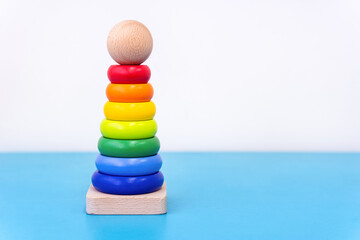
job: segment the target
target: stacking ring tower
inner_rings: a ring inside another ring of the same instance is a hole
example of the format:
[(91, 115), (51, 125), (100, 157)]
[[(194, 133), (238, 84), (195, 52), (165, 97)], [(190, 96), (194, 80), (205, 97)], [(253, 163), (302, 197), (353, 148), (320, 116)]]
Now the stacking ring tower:
[(127, 20), (117, 24), (111, 29), (107, 41), (107, 46), (110, 56), (119, 64), (110, 66), (107, 73), (110, 83), (106, 89), (106, 94), (109, 101), (105, 103), (104, 108), (105, 119), (100, 124), (101, 137), (98, 142), (99, 154), (95, 160), (96, 170), (92, 177), (92, 183), (86, 196), (86, 210), (88, 214), (166, 214), (166, 188), (163, 175), (160, 169), (162, 165), (162, 160), (158, 152), (160, 148), (159, 140), (155, 135), (157, 131), (157, 125), (154, 119), (156, 109), (155, 105), (151, 100), (153, 96), (153, 89), (150, 83), (151, 72), (148, 66), (142, 64), (151, 54), (153, 43), (151, 34), (147, 28), (139, 22), (132, 20)]

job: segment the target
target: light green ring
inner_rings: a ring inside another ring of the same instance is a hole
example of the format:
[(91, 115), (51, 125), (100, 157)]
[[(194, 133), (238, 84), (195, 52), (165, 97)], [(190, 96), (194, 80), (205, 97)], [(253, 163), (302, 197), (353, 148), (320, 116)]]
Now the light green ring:
[(104, 119), (101, 123), (100, 128), (102, 135), (107, 138), (114, 139), (142, 139), (154, 137), (157, 131), (157, 125), (155, 120), (138, 121), (130, 121), (132, 122), (124, 121), (116, 121)]

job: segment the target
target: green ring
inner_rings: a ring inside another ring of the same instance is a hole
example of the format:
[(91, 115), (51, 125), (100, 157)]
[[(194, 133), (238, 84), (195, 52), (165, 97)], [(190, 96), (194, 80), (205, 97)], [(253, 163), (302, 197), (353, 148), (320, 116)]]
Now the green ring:
[(101, 137), (98, 142), (98, 146), (99, 152), (103, 155), (111, 157), (127, 158), (132, 157), (144, 157), (151, 156), (157, 154), (160, 148), (160, 143), (158, 138), (154, 137), (145, 139), (130, 140), (108, 139), (110, 138)]

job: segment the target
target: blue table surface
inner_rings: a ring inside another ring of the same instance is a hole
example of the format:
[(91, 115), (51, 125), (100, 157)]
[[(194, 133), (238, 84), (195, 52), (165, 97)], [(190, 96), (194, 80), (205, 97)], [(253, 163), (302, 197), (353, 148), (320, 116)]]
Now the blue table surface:
[(162, 169), (167, 183), (168, 193), (168, 211), (167, 215), (141, 216), (106, 216), (86, 215), (85, 210), (85, 196), (89, 186), (92, 173), (95, 169), (94, 162), (97, 153), (8, 153), (0, 154), (0, 239), (173, 239), (276, 239), (303, 240), (360, 239), (360, 154), (352, 153), (188, 153), (162, 153), (164, 163)]

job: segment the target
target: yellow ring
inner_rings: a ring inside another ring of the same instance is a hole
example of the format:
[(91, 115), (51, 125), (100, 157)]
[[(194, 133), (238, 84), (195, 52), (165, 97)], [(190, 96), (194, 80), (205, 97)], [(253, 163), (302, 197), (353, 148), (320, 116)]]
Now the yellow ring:
[(135, 121), (150, 120), (154, 117), (156, 110), (155, 104), (152, 102), (125, 103), (115, 102), (106, 102), (104, 106), (104, 112), (106, 119), (110, 120), (129, 121)]
[(157, 125), (155, 120), (137, 121), (130, 122), (126, 121), (116, 121), (104, 119), (101, 123), (100, 128), (102, 134), (105, 138), (116, 139), (142, 139), (154, 137), (157, 131)]
[(155, 115), (156, 109), (155, 104), (152, 102), (127, 103), (111, 102), (107, 102), (104, 106), (104, 112), (106, 119), (112, 120), (125, 121), (140, 121), (153, 119)]

